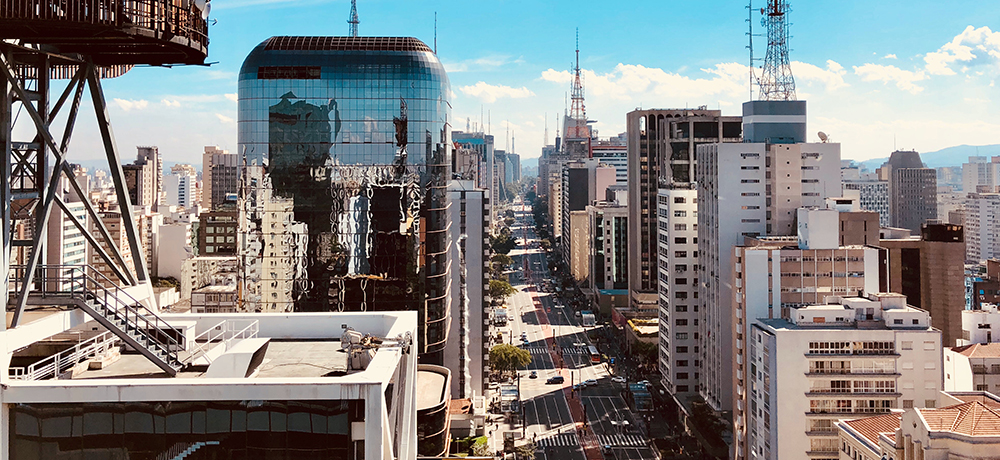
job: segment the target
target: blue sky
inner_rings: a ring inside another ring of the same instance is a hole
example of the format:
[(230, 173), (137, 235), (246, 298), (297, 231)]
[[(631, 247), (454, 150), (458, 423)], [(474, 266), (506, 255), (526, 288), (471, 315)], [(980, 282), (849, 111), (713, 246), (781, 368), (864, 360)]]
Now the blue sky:
[[(503, 149), (507, 125), (515, 133), (517, 150), (524, 158), (539, 156), (547, 118), (550, 144), (569, 89), (575, 27), (580, 29), (581, 64), (586, 79), (588, 115), (603, 138), (625, 131), (625, 113), (636, 108), (708, 107), (739, 116), (740, 103), (748, 98), (746, 35), (747, 8), (745, 2), (704, 0), (697, 2), (634, 1), (630, 2), (550, 1), (358, 0), (361, 35), (413, 36), (433, 44), (435, 10), (438, 14), (438, 51), (453, 84), (453, 129), (465, 129), (466, 117), (478, 121), (482, 109), (491, 113), (491, 129)], [(957, 144), (1000, 144), (1000, 91), (995, 84), (1000, 74), (1000, 1), (858, 1), (822, 2), (792, 1), (791, 56), (800, 98), (809, 101), (809, 135), (822, 130), (843, 145), (843, 158), (864, 159), (886, 156), (894, 147), (931, 151)], [(137, 68), (120, 78), (104, 82), (122, 158), (134, 157), (134, 145), (158, 145), (168, 161), (199, 163), (204, 144), (236, 150), (236, 74), (247, 52), (271, 35), (346, 35), (350, 1), (282, 0), (214, 0), (210, 52), (211, 67)], [(96, 133), (85, 124), (75, 135), (70, 158), (87, 159), (100, 157)], [(764, 56), (763, 39), (755, 43), (757, 56)], [(755, 30), (759, 32), (759, 14), (754, 15)]]

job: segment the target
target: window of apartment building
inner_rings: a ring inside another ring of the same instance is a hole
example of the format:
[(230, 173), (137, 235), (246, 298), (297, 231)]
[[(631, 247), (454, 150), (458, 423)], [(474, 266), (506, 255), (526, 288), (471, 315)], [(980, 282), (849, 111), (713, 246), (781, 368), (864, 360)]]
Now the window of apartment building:
[(931, 351), (935, 349), (935, 342), (933, 341), (924, 341), (924, 350), (927, 351)]
[(687, 229), (687, 224), (674, 224), (674, 230), (677, 231), (686, 231)]
[(684, 372), (680, 372), (676, 374), (677, 381), (678, 380), (686, 380), (690, 377), (688, 377), (688, 373)]
[(680, 210), (675, 210), (674, 213), (674, 217), (686, 217), (686, 211)]
[(902, 403), (902, 408), (906, 409), (913, 408), (913, 400), (903, 400)]
[(903, 324), (903, 320), (901, 319), (894, 319), (893, 322), (894, 325), (901, 325)]
[(675, 280), (675, 284), (680, 285), (686, 285), (687, 283), (687, 279), (685, 278), (676, 278)]
[(676, 388), (678, 393), (679, 392), (688, 392), (689, 390), (689, 386), (687, 385), (679, 385)]
[(904, 350), (912, 350), (913, 348), (913, 342), (911, 341), (902, 341), (901, 344), (901, 348)]
[(675, 298), (678, 299), (683, 300), (687, 299), (687, 292), (679, 291), (677, 292), (675, 292)]
[(688, 311), (688, 307), (684, 305), (679, 305), (675, 306), (675, 311), (678, 312), (686, 312)]
[(682, 204), (686, 202), (686, 201), (685, 197), (674, 197), (674, 203), (677, 204)]
[(687, 238), (685, 237), (675, 237), (674, 239), (674, 243), (677, 244), (687, 244)]
[(688, 360), (677, 360), (676, 363), (676, 367), (687, 367), (688, 365)]
[(683, 258), (687, 257), (687, 251), (675, 251), (674, 256), (675, 257), (679, 258)]
[(684, 332), (679, 332), (675, 333), (675, 338), (678, 340), (687, 340), (688, 338), (688, 333)]
[(676, 349), (676, 353), (687, 353), (689, 348), (687, 347), (689, 346), (677, 346)]

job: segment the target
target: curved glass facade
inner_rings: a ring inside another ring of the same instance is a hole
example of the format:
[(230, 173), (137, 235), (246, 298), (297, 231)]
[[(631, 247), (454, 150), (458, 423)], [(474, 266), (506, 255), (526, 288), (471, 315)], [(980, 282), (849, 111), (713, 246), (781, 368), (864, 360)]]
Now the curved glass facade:
[(424, 42), (411, 38), (347, 37), (272, 37), (259, 45), (247, 56), (239, 75), (238, 141), (247, 163), (241, 195), (245, 218), (242, 224), (243, 295), (245, 308), (260, 311), (419, 310), (422, 329), (421, 343), (424, 353), (444, 343), (447, 327), (447, 263), (427, 258), (447, 248), (447, 219), (437, 216), (444, 203), (444, 189), (450, 177), (450, 84), (442, 64)]

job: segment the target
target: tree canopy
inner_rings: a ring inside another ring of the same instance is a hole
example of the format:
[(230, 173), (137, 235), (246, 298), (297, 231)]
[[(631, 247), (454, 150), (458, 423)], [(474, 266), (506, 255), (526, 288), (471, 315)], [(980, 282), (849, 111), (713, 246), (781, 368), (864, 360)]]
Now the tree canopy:
[(491, 348), (489, 353), (490, 365), (493, 370), (500, 372), (514, 372), (519, 368), (524, 367), (531, 363), (532, 359), (530, 352), (515, 346), (508, 344), (498, 344)]
[(509, 229), (505, 227), (496, 235), (491, 236), (491, 246), (494, 253), (502, 254), (506, 255), (507, 254), (516, 247), (517, 243), (515, 238), (513, 238)]
[(516, 289), (511, 286), (507, 281), (499, 280), (489, 280), (489, 288), (488, 295), (495, 301), (501, 302), (515, 293), (516, 293)]

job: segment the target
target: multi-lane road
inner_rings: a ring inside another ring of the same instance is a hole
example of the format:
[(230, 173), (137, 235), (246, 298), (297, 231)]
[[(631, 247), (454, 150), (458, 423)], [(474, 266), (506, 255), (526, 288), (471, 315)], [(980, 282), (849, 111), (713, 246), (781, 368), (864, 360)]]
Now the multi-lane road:
[[(523, 424), (515, 424), (508, 428), (521, 431), (526, 439), (534, 440), (537, 447), (536, 458), (547, 460), (592, 459), (656, 459), (657, 455), (652, 448), (641, 420), (630, 411), (622, 396), (626, 384), (613, 381), (605, 363), (592, 363), (587, 347), (591, 344), (572, 306), (544, 287), (545, 281), (554, 279), (548, 271), (545, 252), (538, 248), (530, 208), (526, 206), (523, 211), (518, 205), (512, 234), (519, 239), (520, 245), (510, 253), (516, 267), (524, 267), (526, 258), (528, 270), (517, 270), (511, 277), (511, 283), (518, 291), (508, 301), (509, 326), (502, 329), (505, 339), (521, 346), (532, 354), (532, 363), (520, 373), (520, 390), (524, 408)], [(547, 384), (545, 380), (559, 374), (566, 380), (561, 384)], [(585, 381), (598, 382), (574, 391), (573, 386)], [(528, 339), (522, 344), (522, 332)], [(528, 378), (535, 371), (537, 378)], [(586, 424), (582, 423), (586, 412)]]

